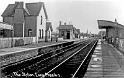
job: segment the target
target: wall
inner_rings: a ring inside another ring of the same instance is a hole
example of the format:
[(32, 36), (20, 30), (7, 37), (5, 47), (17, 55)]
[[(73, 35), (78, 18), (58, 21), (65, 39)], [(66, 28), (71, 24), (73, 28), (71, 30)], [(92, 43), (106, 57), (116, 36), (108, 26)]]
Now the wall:
[[(66, 30), (62, 29), (59, 29), (59, 37), (65, 39), (66, 39)], [(62, 37), (62, 32), (64, 32), (63, 35)]]
[(25, 24), (24, 33), (25, 37), (28, 37), (28, 29), (32, 29), (32, 37), (36, 37), (36, 34), (37, 30), (36, 32), (37, 26), (37, 17), (35, 16), (29, 16), (25, 17)]
[(73, 31), (74, 30), (70, 30), (71, 34), (70, 32), (71, 38), (72, 39), (76, 38), (75, 37)]
[[(35, 37), (23, 37), (25, 38), (21, 37), (16, 37), (12, 38), (0, 38), (0, 49), (3, 48), (9, 48), (16, 45), (16, 46), (19, 45), (24, 44), (25, 45), (26, 44), (30, 44), (34, 43), (35, 39)], [(17, 41), (19, 40), (22, 39), (21, 41), (24, 41), (22, 42)], [(20, 44), (20, 43), (21, 43), (22, 44)]]
[(14, 15), (14, 19), (13, 22), (15, 23), (19, 23), (17, 24), (21, 23), (21, 25), (24, 21), (24, 10), (22, 9), (15, 9)]
[(122, 28), (120, 28), (119, 31), (119, 49), (124, 52), (124, 29)]
[(122, 51), (124, 51), (124, 39), (119, 39), (119, 49)]
[(11, 47), (11, 42), (12, 42), (11, 38), (0, 38), (0, 48), (7, 48)]
[(1, 66), (3, 66), (11, 63), (18, 62), (18, 61), (33, 57), (39, 55), (44, 54), (51, 51), (54, 51), (53, 55), (54, 54), (56, 54), (58, 52), (54, 50), (57, 49), (70, 45), (74, 43), (75, 42), (71, 41), (69, 42), (61, 42), (57, 44), (50, 45), (42, 47), (40, 47), (33, 49), (35, 48), (31, 49), (27, 49), (20, 52), (8, 54), (3, 56), (1, 56), (2, 61), (0, 63)]
[(14, 24), (14, 37), (23, 37), (23, 24)]
[(14, 25), (13, 27), (14, 29), (14, 36), (17, 37), (23, 37), (23, 24), (24, 20), (23, 9), (15, 9), (14, 16), (12, 17), (3, 17), (4, 21), (3, 19), (3, 22), (7, 22), (6, 23)]
[(62, 30), (59, 29), (59, 36), (61, 39), (62, 35), (61, 37)]
[(2, 66), (7, 65), (11, 63), (17, 62), (21, 60), (23, 60), (29, 58), (30, 58), (37, 55), (38, 53), (38, 49), (29, 49), (31, 50), (28, 49), (20, 52), (15, 53), (7, 54), (3, 56), (1, 56), (2, 61), (1, 59), (0, 64)]
[(24, 10), (21, 8), (18, 9), (17, 7), (14, 12), (14, 17), (13, 21), (14, 25), (14, 37), (23, 37), (24, 36), (23, 32), (24, 34), (23, 28), (24, 30), (24, 25), (23, 27), (24, 23)]
[[(112, 43), (115, 47), (124, 52), (124, 29), (122, 28), (111, 28), (113, 29), (109, 29), (108, 33), (108, 37), (112, 37)], [(119, 38), (116, 38), (117, 37)]]
[(119, 38), (123, 38), (122, 39), (124, 38), (124, 29), (122, 28), (120, 28), (119, 31)]
[(50, 40), (51, 40), (51, 35), (52, 33), (50, 27), (49, 30), (47, 32), (47, 39)]
[[(3, 17), (3, 22), (7, 23), (11, 25), (13, 25), (13, 17)], [(4, 33), (5, 34), (4, 37), (11, 37), (11, 30), (5, 30)]]
[(10, 24), (13, 24), (13, 17), (3, 17), (3, 22)]
[(114, 36), (115, 32), (114, 28), (110, 28), (109, 30), (108, 28), (108, 37), (114, 37), (115, 35)]
[[(108, 43), (110, 43), (114, 45), (115, 47), (117, 45), (116, 40), (117, 34), (117, 30), (116, 29), (118, 28), (116, 28), (110, 27), (112, 28), (108, 28), (107, 27), (106, 34), (109, 34), (107, 35), (107, 39)], [(107, 33), (107, 32), (108, 32), (108, 33)]]
[[(37, 17), (37, 41), (45, 41), (45, 36), (46, 24), (46, 20), (44, 11), (43, 7), (42, 7), (40, 12), (38, 16)], [(39, 29), (41, 29), (41, 37), (42, 37), (42, 28), (43, 30), (43, 40), (42, 38), (40, 40), (39, 37), (40, 37), (39, 33)], [(42, 25), (41, 22), (41, 15), (42, 17)]]
[(64, 37), (62, 38), (66, 39), (67, 31), (70, 31), (70, 39), (74, 39), (75, 37), (73, 33), (73, 30), (68, 30), (60, 29), (59, 32), (59, 37), (61, 38), (62, 37), (61, 34), (63, 30), (64, 32)]

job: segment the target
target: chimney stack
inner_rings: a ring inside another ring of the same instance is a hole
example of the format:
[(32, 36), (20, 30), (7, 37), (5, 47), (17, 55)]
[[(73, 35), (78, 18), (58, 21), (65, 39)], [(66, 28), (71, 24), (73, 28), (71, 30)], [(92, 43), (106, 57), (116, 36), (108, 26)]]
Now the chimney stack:
[(59, 26), (61, 26), (61, 21), (59, 21)]
[(115, 17), (115, 23), (117, 23), (117, 19)]
[(19, 10), (21, 8), (22, 10), (24, 3), (25, 2), (17, 2), (16, 0), (15, 4)]

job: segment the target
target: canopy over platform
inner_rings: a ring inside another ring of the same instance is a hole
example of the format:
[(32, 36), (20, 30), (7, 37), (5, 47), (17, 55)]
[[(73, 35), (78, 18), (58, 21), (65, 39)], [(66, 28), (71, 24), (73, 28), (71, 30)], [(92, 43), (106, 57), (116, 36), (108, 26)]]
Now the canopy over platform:
[(124, 28), (124, 26), (120, 24), (119, 24), (116, 22), (109, 21), (103, 20), (97, 20), (99, 29), (112, 28), (116, 27), (114, 28), (118, 27), (119, 28)]
[(0, 30), (4, 29), (13, 30), (13, 26), (3, 22), (0, 22)]

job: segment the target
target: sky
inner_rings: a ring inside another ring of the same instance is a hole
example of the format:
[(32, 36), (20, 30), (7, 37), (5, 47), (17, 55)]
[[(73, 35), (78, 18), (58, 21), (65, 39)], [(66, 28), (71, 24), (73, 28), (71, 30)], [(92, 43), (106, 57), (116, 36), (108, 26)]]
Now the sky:
[[(59, 25), (59, 21), (63, 21), (62, 22), (63, 25), (65, 21), (68, 25), (70, 23), (74, 25), (78, 30), (79, 28), (81, 32), (87, 32), (88, 29), (88, 32), (95, 33), (97, 34), (99, 31), (98, 27), (97, 20), (105, 20), (114, 21), (115, 19), (116, 18), (118, 22), (119, 23), (123, 25), (124, 25), (124, 8), (123, 10), (124, 4), (124, 0), (4, 0), (0, 0), (1, 5), (0, 6), (0, 16), (9, 4), (14, 4), (15, 2), (16, 1), (24, 1), (25, 3), (36, 2), (44, 2), (45, 4), (45, 5), (49, 20), (50, 21), (52, 22), (52, 26), (54, 30), (55, 31), (56, 31), (56, 27), (60, 26)], [(2, 17), (0, 17), (0, 21), (2, 21)]]

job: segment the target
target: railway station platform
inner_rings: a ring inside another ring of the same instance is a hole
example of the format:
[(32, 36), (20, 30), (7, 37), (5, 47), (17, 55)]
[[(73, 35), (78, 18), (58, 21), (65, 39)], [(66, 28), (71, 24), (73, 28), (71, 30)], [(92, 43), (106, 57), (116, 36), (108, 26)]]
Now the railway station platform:
[(23, 46), (14, 47), (10, 48), (6, 48), (0, 49), (0, 56), (1, 56), (14, 53), (23, 52), (23, 51), (36, 49), (40, 47), (45, 47), (59, 44), (67, 42), (75, 41), (74, 42), (80, 41), (80, 39), (76, 39), (74, 40), (64, 40), (56, 42), (41, 42), (37, 44), (31, 44)]
[(41, 42), (37, 44), (32, 44), (23, 46), (8, 48), (0, 49), (0, 66), (6, 65), (11, 63), (15, 62), (29, 58), (31, 58), (37, 55), (40, 48), (41, 49), (42, 47), (42, 51), (44, 47), (44, 52), (46, 52), (45, 47), (48, 51), (51, 49), (47, 49), (47, 47), (61, 44), (66, 43), (66, 41), (59, 41), (57, 42)]
[(124, 55), (111, 45), (103, 41), (99, 40), (98, 43), (98, 44), (95, 49), (90, 62), (86, 73), (85, 72), (84, 78), (124, 78)]
[(33, 44), (22, 46), (15, 47), (9, 48), (0, 49), (0, 56), (2, 56), (8, 54), (15, 53), (22, 52), (26, 50), (28, 50), (35, 49), (39, 47), (44, 47), (58, 44), (59, 44), (67, 41), (59, 41), (57, 42), (41, 42), (37, 44)]
[(23, 46), (8, 48), (0, 49), (0, 64), (1, 66), (10, 64), (11, 63), (17, 62), (23, 60), (27, 59), (28, 58), (33, 58), (33, 57), (38, 55), (39, 54), (43, 54), (55, 49), (59, 48), (63, 46), (68, 45), (73, 43), (74, 42), (72, 41), (77, 42), (73, 40), (74, 41), (71, 40), (69, 41), (64, 41), (50, 42), (41, 42), (37, 44), (32, 44)]

